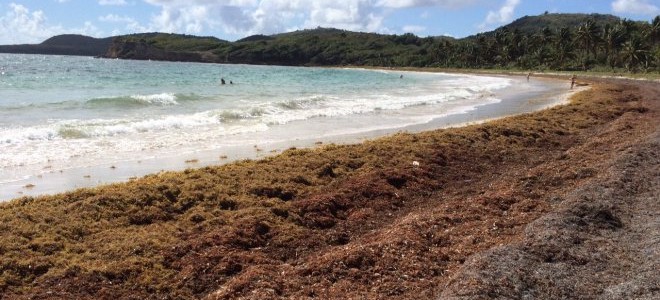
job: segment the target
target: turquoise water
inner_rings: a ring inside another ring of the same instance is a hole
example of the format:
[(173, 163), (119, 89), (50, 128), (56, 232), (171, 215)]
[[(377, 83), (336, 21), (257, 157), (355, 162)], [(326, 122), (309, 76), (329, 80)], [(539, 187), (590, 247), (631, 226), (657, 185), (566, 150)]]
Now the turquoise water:
[[(233, 113), (246, 117), (261, 113), (259, 109), (269, 109), (267, 102), (283, 109), (295, 109), (313, 107), (321, 101), (333, 101), (332, 97), (352, 98), (357, 100), (366, 95), (365, 91), (378, 88), (382, 94), (391, 91), (402, 90), (437, 80), (438, 76), (414, 75), (406, 76), (406, 80), (399, 80), (399, 74), (358, 70), (208, 64), (96, 59), (83, 57), (21, 55), (0, 55), (0, 126), (25, 125), (38, 125), (46, 119), (59, 120), (76, 119), (80, 120), (141, 117), (145, 114), (152, 116), (159, 116), (175, 114), (189, 114), (211, 110), (226, 110), (225, 118)], [(220, 78), (225, 78), (227, 85), (220, 85)], [(343, 113), (328, 109), (327, 114)]]
[[(55, 170), (86, 167), (108, 163), (171, 156), (250, 143), (259, 144), (342, 135), (423, 124), (441, 116), (468, 111), (480, 106), (500, 101), (496, 94), (511, 85), (511, 79), (458, 75), (367, 70), (235, 65), (97, 59), (86, 57), (0, 54), (0, 184), (19, 181)], [(221, 77), (228, 83), (220, 85)]]

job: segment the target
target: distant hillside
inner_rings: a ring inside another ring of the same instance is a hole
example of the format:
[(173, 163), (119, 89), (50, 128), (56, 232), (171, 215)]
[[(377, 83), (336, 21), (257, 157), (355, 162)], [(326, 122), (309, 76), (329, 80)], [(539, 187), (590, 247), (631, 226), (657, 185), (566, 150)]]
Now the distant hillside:
[[(422, 66), (423, 62), (415, 62), (428, 54), (430, 46), (437, 41), (451, 38), (441, 37), (420, 38), (412, 34), (394, 35), (354, 32), (329, 28), (317, 28), (267, 36), (263, 35), (253, 35), (232, 43), (213, 38), (163, 34), (157, 33), (130, 35), (115, 38), (109, 50), (105, 56), (111, 58), (144, 59), (152, 59), (176, 61), (181, 60), (227, 63), (294, 65), (383, 65), (390, 66), (403, 64)], [(405, 60), (394, 62), (393, 58), (406, 55)]]
[[(354, 32), (329, 28), (317, 28), (273, 35), (268, 37), (254, 37), (223, 45), (212, 51), (223, 62), (292, 65), (377, 65), (386, 66), (404, 64), (415, 64), (415, 60), (427, 55), (434, 38), (420, 38), (412, 34), (396, 35), (386, 35), (371, 33)], [(406, 61), (396, 62), (391, 60), (406, 53)]]
[(393, 67), (495, 68), (510, 69), (522, 69), (587, 70), (596, 68), (608, 70), (647, 71), (660, 69), (660, 16), (650, 22), (625, 20), (612, 15), (592, 14), (547, 14), (537, 16), (525, 16), (495, 30), (460, 39), (442, 36), (422, 38), (410, 33), (396, 35), (356, 32), (330, 28), (316, 28), (272, 35), (255, 35), (231, 42), (212, 37), (159, 33), (143, 33), (100, 39), (75, 35), (65, 35), (54, 37), (38, 45), (0, 46), (0, 52), (54, 54), (91, 55), (112, 58), (154, 60), (306, 66), (347, 65)]
[(142, 60), (183, 61), (200, 62), (216, 62), (217, 58), (207, 51), (215, 49), (229, 42), (213, 37), (201, 37), (189, 35), (158, 33), (142, 33), (115, 37), (105, 53), (104, 52), (103, 57)]
[(215, 37), (203, 37), (191, 35), (179, 34), (173, 34), (153, 32), (154, 33), (144, 33), (118, 36), (114, 38), (114, 42), (135, 42), (144, 41), (149, 45), (164, 51), (206, 51), (214, 49), (223, 44), (229, 43), (228, 41), (222, 40)]
[(265, 40), (269, 40), (273, 39), (273, 37), (259, 34), (258, 35), (254, 35), (246, 37), (242, 39), (237, 40), (236, 42), (252, 42)]
[(39, 44), (6, 45), (0, 46), (0, 53), (48, 54), (57, 55), (105, 56), (112, 45), (117, 43), (134, 42), (138, 43), (141, 41), (145, 42), (147, 47), (152, 47), (167, 52), (184, 52), (188, 51), (193, 52), (210, 50), (216, 48), (220, 45), (229, 42), (213, 37), (200, 37), (189, 35), (158, 33), (140, 33), (99, 39), (87, 36), (71, 34), (60, 35), (52, 37)]
[(12, 53), (35, 54), (62, 55), (99, 56), (104, 55), (112, 42), (113, 37), (99, 39), (87, 36), (71, 34), (53, 36), (40, 44), (6, 45), (0, 47), (0, 53)]
[(525, 16), (516, 20), (509, 24), (504, 26), (510, 30), (518, 30), (522, 33), (528, 34), (535, 33), (545, 28), (548, 28), (552, 30), (558, 30), (561, 28), (574, 28), (588, 20), (592, 20), (597, 26), (602, 27), (606, 24), (615, 24), (622, 20), (614, 15), (594, 14), (564, 14), (550, 13), (537, 16)]

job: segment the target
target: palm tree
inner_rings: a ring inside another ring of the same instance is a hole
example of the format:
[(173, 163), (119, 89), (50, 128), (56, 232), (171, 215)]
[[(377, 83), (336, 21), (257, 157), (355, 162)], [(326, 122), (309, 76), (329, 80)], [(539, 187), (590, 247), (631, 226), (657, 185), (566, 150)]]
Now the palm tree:
[(509, 62), (511, 58), (511, 47), (510, 43), (511, 39), (511, 32), (505, 27), (498, 29), (495, 33), (495, 45), (497, 52), (495, 59), (501, 66), (505, 66)]
[(573, 45), (573, 36), (571, 31), (568, 27), (563, 27), (558, 30), (555, 40), (555, 57), (554, 59), (556, 63), (557, 67), (562, 68), (566, 60), (574, 58)]
[(484, 64), (491, 56), (490, 50), (491, 50), (489, 39), (484, 35), (482, 35), (477, 38), (476, 45), (476, 53), (477, 65), (482, 66), (482, 68)]
[(554, 32), (550, 28), (546, 26), (535, 34), (531, 35), (531, 41), (532, 48), (530, 52), (535, 54), (536, 57), (540, 53), (550, 53), (550, 48), (554, 39)]
[(647, 32), (645, 34), (650, 40), (653, 44), (655, 44), (659, 42), (660, 38), (660, 16), (656, 16), (651, 23), (649, 28)]
[(524, 35), (522, 33), (519, 29), (515, 29), (514, 31), (510, 33), (509, 38), (509, 47), (510, 55), (512, 58), (516, 58), (520, 56), (524, 53), (526, 44), (525, 46), (523, 43), (523, 39)]
[(651, 54), (655, 63), (656, 69), (660, 68), (660, 16), (656, 16), (651, 23), (651, 27), (649, 31), (650, 40), (654, 48), (653, 54)]
[(503, 27), (497, 30), (496, 31), (494, 37), (495, 37), (495, 41), (498, 47), (501, 47), (507, 44), (510, 36), (510, 32), (508, 28), (507, 27)]
[(546, 25), (539, 33), (541, 42), (545, 44), (548, 43), (550, 43), (554, 38), (554, 34), (552, 30), (548, 27)]
[(634, 70), (639, 64), (643, 62), (646, 66), (648, 63), (648, 56), (649, 50), (647, 46), (639, 36), (635, 35), (624, 44), (622, 53), (625, 60), (627, 70), (630, 71)]
[(524, 35), (520, 38), (519, 45), (519, 46), (521, 50), (521, 54), (523, 54), (523, 55), (530, 51), (530, 47), (534, 46), (532, 45), (531, 44), (531, 39), (529, 35)]
[(444, 49), (442, 40), (431, 47), (430, 55), (432, 60), (435, 65), (439, 65), (441, 61), (444, 57), (446, 54), (446, 49)]
[(552, 56), (548, 47), (538, 47), (532, 54), (532, 56), (536, 62), (538, 66), (539, 66), (544, 69), (545, 69)]
[(603, 30), (602, 39), (605, 52), (606, 59), (609, 66), (614, 69), (619, 50), (625, 40), (624, 37), (624, 28), (619, 24), (612, 26), (608, 23)]
[(504, 67), (512, 60), (511, 53), (512, 52), (509, 45), (504, 45), (506, 46), (503, 46), (500, 53), (495, 57), (495, 61), (502, 67)]
[(441, 41), (439, 45), (437, 50), (438, 56), (438, 60), (441, 61), (443, 66), (448, 67), (450, 66), (450, 62), (452, 61), (454, 57), (453, 56), (455, 51), (454, 48), (454, 44), (448, 40), (447, 41), (446, 39)]
[(583, 58), (583, 67), (586, 71), (586, 62), (589, 58), (588, 53), (591, 52), (595, 59), (598, 40), (598, 27), (593, 20), (590, 19), (581, 24), (578, 28), (576, 32), (576, 38), (578, 42), (582, 44), (583, 48), (584, 57)]
[(464, 44), (464, 50), (462, 51), (463, 55), (463, 59), (464, 63), (469, 67), (477, 67), (479, 66), (478, 61), (479, 59), (478, 50), (475, 43), (474, 43), (469, 42)]

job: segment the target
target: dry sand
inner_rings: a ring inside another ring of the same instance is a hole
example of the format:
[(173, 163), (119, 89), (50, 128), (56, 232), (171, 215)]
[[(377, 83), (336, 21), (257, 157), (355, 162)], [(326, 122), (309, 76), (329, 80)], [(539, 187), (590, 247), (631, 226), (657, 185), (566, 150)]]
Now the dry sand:
[(0, 205), (0, 269), (0, 292), (5, 299), (196, 299), (629, 299), (657, 299), (660, 295), (658, 209), (660, 181), (660, 87), (657, 83), (599, 80), (591, 82), (593, 88), (575, 96), (570, 104), (477, 125), (411, 134), (403, 133), (355, 145), (326, 145), (316, 149), (291, 149), (276, 157), (181, 172), (167, 172), (120, 184), (40, 198), (24, 198)]

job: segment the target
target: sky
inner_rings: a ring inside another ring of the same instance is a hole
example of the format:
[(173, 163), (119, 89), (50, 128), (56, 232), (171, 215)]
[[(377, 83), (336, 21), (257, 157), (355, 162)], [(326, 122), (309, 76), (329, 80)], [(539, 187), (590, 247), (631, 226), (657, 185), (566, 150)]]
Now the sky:
[(321, 27), (329, 27), (356, 31), (398, 34), (410, 32), (422, 37), (444, 35), (458, 38), (494, 29), (526, 15), (537, 15), (545, 13), (592, 13), (611, 14), (628, 19), (650, 21), (660, 13), (660, 0), (216, 0), (0, 0), (0, 44), (38, 43), (57, 34), (72, 33), (100, 37), (145, 32), (183, 33), (204, 36), (212, 36), (231, 41), (255, 34), (269, 34)]

